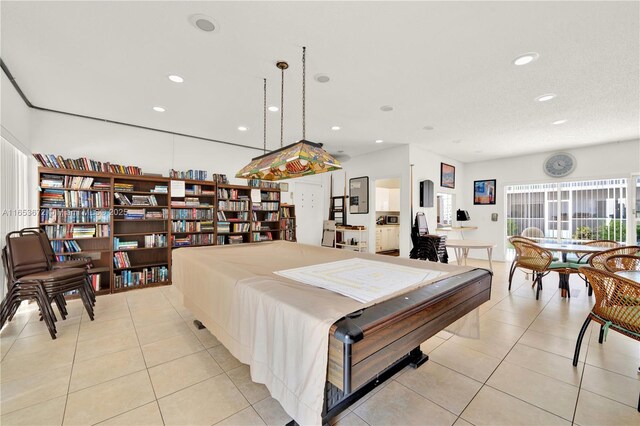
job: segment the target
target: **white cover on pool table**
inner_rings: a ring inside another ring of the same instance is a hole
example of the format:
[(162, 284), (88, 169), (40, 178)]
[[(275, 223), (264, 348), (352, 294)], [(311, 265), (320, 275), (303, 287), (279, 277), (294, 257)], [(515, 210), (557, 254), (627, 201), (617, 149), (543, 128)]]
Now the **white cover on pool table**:
[(302, 425), (321, 423), (328, 354), (328, 335), (331, 325), (347, 314), (433, 282), (426, 281), (379, 300), (366, 304), (324, 289), (307, 285), (276, 275), (276, 271), (347, 259), (356, 257), (445, 272), (438, 280), (462, 273), (474, 268), (382, 256), (280, 241), (241, 245), (182, 248), (173, 251), (172, 280), (183, 295), (184, 304), (238, 360), (250, 366), (252, 380), (266, 385), (272, 395), (292, 418)]

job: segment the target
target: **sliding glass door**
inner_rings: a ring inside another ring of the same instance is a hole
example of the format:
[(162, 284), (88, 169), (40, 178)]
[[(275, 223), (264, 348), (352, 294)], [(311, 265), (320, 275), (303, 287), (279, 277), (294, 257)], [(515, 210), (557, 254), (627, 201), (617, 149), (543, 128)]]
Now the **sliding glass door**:
[[(507, 237), (515, 235), (542, 235), (546, 238), (556, 240), (575, 240), (582, 241), (598, 239), (614, 240), (622, 243), (626, 242), (626, 222), (628, 206), (627, 197), (627, 179), (600, 179), (596, 180), (505, 186), (506, 213), (506, 231)], [(636, 192), (640, 183), (640, 175), (636, 179)], [(635, 214), (638, 218), (638, 209), (636, 205)]]

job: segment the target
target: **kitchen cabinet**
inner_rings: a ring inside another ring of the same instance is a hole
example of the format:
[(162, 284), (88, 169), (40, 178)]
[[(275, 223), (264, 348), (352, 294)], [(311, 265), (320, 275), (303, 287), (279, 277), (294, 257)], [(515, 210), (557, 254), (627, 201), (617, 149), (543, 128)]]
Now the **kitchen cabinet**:
[(378, 226), (376, 229), (376, 252), (395, 250), (399, 250), (399, 226), (387, 225), (385, 226)]
[(381, 211), (385, 212), (389, 211), (393, 211), (400, 212), (400, 189), (376, 188), (376, 197), (375, 201), (376, 211)]

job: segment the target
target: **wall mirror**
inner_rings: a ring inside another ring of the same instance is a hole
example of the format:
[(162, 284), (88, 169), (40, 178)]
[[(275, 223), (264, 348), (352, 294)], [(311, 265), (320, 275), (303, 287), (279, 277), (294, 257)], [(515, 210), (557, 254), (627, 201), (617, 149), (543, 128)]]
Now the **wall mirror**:
[(349, 181), (349, 213), (354, 214), (365, 214), (369, 213), (369, 178), (365, 176), (366, 177), (351, 178)]

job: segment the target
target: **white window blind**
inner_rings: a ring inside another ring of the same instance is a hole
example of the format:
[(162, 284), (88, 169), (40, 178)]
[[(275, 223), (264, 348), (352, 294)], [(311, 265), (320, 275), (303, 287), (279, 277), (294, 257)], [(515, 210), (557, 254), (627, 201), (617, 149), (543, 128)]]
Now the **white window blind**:
[[(29, 157), (3, 138), (0, 138), (0, 227), (1, 248), (5, 246), (5, 237), (10, 232), (37, 224), (37, 214), (30, 202), (33, 191), (29, 186)], [(0, 267), (2, 274), (2, 296), (6, 293), (5, 271), (0, 261)]]

